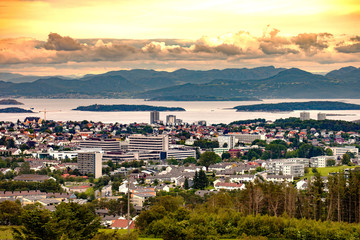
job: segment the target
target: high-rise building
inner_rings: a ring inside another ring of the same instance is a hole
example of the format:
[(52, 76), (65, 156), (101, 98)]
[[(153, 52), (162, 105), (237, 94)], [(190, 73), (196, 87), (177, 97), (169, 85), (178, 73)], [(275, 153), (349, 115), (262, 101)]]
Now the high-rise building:
[(174, 115), (167, 115), (166, 118), (166, 124), (169, 125), (175, 125), (176, 123), (176, 116)]
[(317, 116), (317, 120), (326, 120), (326, 114), (325, 113), (321, 113), (319, 112)]
[(78, 152), (78, 161), (77, 159), (79, 171), (82, 174), (89, 174), (89, 173), (93, 174), (95, 178), (100, 178), (102, 175), (102, 153), (99, 151), (82, 151)]
[(159, 112), (157, 111), (151, 111), (150, 114), (150, 124), (153, 124), (158, 123), (159, 119)]
[(131, 151), (167, 151), (169, 148), (169, 139), (168, 135), (148, 136), (147, 136), (136, 134), (128, 136), (129, 141), (129, 145), (128, 149)]
[(302, 121), (306, 120), (310, 120), (310, 113), (308, 112), (302, 111), (304, 112), (300, 112), (300, 120)]

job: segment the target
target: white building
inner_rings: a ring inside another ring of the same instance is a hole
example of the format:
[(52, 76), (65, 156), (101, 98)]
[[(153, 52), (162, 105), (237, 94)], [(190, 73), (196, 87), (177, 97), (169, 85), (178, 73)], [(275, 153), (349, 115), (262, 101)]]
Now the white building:
[[(233, 135), (225, 135), (223, 136), (218, 136), (219, 147), (222, 148), (224, 148), (222, 147), (230, 149), (234, 148), (235, 144), (235, 136)], [(228, 146), (224, 147), (224, 145), (225, 144)]]
[(335, 157), (333, 156), (316, 156), (318, 157), (314, 157), (310, 158), (310, 166), (313, 167), (317, 168), (320, 167), (326, 167), (327, 160), (329, 160), (334, 159), (335, 161)]
[(304, 112), (300, 112), (300, 120), (302, 121), (306, 120), (310, 120), (310, 112), (308, 112), (302, 111)]
[(232, 132), (227, 135), (232, 136), (236, 137), (235, 138), (238, 142), (247, 143), (251, 143), (255, 140), (258, 139), (262, 140), (266, 140), (266, 136), (263, 134), (246, 134), (234, 132)]
[(93, 139), (90, 139), (83, 141), (80, 142), (80, 148), (84, 148), (87, 149), (92, 148), (101, 149), (105, 152), (112, 151), (119, 151), (121, 150), (120, 141), (118, 141), (114, 139), (104, 139), (106, 140), (95, 138), (91, 138)]
[(320, 113), (320, 111), (317, 115), (317, 120), (326, 120), (326, 113)]
[(354, 153), (355, 157), (358, 157), (359, 151), (359, 149), (354, 146), (346, 146), (344, 147), (331, 147), (330, 149), (332, 150), (333, 154), (336, 158), (340, 158), (345, 154), (348, 152)]
[(129, 148), (128, 146), (129, 151), (160, 151), (158, 152), (164, 151), (168, 151), (169, 149), (169, 139), (168, 135), (148, 136), (147, 136), (136, 134), (128, 136), (129, 142)]

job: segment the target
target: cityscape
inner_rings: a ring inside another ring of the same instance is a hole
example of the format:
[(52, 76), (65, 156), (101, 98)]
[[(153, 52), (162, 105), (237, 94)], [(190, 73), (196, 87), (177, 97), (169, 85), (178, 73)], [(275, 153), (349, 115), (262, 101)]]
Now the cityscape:
[(360, 240), (360, 30), (360, 2), (355, 0), (252, 0), (200, 0), (196, 1), (152, 0), (119, 1), (113, 0), (1, 0), (0, 5), (0, 239), (15, 240), (321, 240)]

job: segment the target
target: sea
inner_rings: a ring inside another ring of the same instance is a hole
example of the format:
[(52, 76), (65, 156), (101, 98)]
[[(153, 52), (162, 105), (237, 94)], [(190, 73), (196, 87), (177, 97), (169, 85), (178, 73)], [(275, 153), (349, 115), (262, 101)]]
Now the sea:
[[(106, 123), (114, 123), (116, 122), (125, 124), (132, 123), (149, 123), (150, 119), (150, 112), (101, 112), (79, 111), (72, 110), (80, 106), (86, 106), (94, 104), (103, 104), (107, 105), (120, 104), (146, 105), (172, 107), (181, 107), (185, 109), (185, 112), (160, 112), (160, 120), (166, 121), (166, 115), (173, 115), (187, 123), (193, 123), (200, 120), (204, 120), (209, 124), (229, 123), (233, 121), (261, 118), (273, 121), (280, 118), (299, 117), (301, 111), (281, 112), (237, 112), (233, 107), (241, 105), (249, 105), (265, 103), (297, 102), (314, 101), (338, 101), (356, 104), (360, 104), (360, 99), (266, 99), (262, 101), (146, 101), (143, 99), (16, 99), (24, 104), (16, 107), (32, 110), (35, 113), (0, 113), (0, 121), (10, 121), (14, 122), (18, 120), (22, 121), (29, 116), (44, 118), (46, 110), (46, 120), (65, 121), (69, 120), (76, 121), (88, 120), (97, 122), (100, 121)], [(331, 119), (351, 121), (360, 119), (360, 110), (347, 110), (325, 111), (314, 110), (309, 112), (312, 119), (317, 119), (317, 114), (320, 112), (328, 114), (327, 119)], [(0, 108), (14, 107), (7, 105), (0, 105)]]

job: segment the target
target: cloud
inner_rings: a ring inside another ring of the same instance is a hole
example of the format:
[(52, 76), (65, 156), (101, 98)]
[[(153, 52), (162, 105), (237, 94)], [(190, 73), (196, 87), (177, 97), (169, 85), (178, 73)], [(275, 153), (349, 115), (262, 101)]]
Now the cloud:
[(152, 63), (187, 62), (209, 62), (223, 61), (230, 65), (240, 62), (253, 60), (266, 63), (273, 59), (274, 64), (278, 61), (310, 61), (321, 63), (330, 61), (337, 62), (344, 60), (351, 61), (359, 56), (355, 54), (360, 53), (360, 36), (355, 36), (344, 38), (335, 37), (329, 33), (302, 33), (295, 36), (282, 36), (279, 29), (267, 29), (261, 37), (254, 36), (245, 31), (220, 35), (215, 37), (205, 36), (197, 40), (165, 39), (144, 39), (140, 40), (126, 39), (74, 39), (68, 36), (64, 37), (57, 33), (50, 33), (46, 42), (29, 38), (7, 39), (0, 39), (0, 63), (5, 65), (22, 64), (64, 64), (102, 62), (128, 63), (132, 61)]
[(314, 33), (301, 33), (303, 34), (298, 34), (297, 36), (292, 38), (292, 42), (299, 46), (302, 49), (307, 53), (313, 54), (319, 51), (329, 47), (328, 42), (328, 41), (333, 35), (329, 33), (322, 33), (318, 34)]
[(359, 53), (360, 51), (360, 43), (354, 43), (356, 44), (347, 45), (336, 47), (336, 49), (338, 52), (347, 53)]
[(48, 35), (48, 39), (47, 41), (44, 45), (44, 48), (48, 50), (65, 51), (73, 51), (80, 50), (82, 47), (80, 43), (72, 38), (67, 36), (65, 37), (63, 37), (56, 33), (51, 33)]

